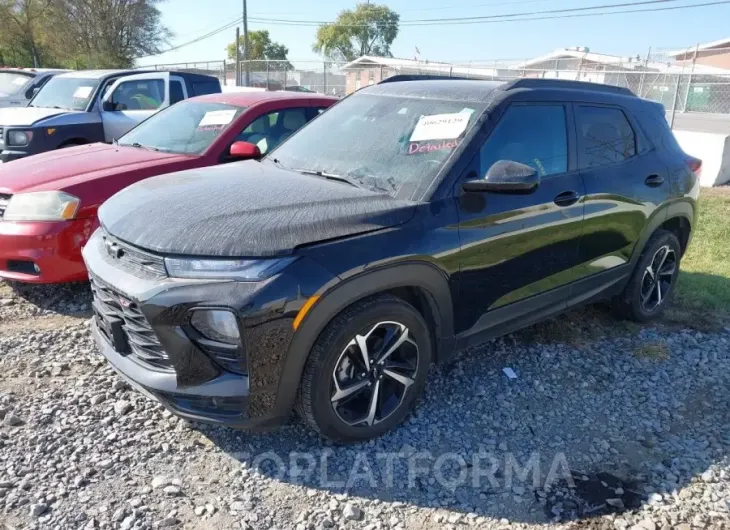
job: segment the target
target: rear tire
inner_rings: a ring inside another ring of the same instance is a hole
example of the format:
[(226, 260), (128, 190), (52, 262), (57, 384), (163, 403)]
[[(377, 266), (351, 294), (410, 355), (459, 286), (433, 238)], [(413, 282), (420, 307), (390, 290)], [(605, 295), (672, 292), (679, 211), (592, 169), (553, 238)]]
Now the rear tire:
[(379, 294), (355, 303), (333, 318), (315, 342), (305, 366), (295, 408), (307, 424), (323, 436), (333, 441), (343, 443), (363, 441), (381, 436), (404, 420), (422, 392), (432, 358), (431, 336), (426, 323), (418, 311), (400, 298), (387, 294)]
[(671, 232), (664, 230), (657, 230), (648, 241), (639, 259), (629, 282), (622, 293), (614, 301), (614, 309), (619, 317), (630, 318), (639, 322), (646, 322), (656, 318), (662, 314), (674, 289), (679, 272), (681, 253), (681, 246), (676, 236)]

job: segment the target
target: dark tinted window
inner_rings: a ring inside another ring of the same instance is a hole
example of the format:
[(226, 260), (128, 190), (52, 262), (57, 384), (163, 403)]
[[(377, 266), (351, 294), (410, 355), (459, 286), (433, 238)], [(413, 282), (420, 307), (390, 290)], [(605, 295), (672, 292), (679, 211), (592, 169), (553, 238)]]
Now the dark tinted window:
[(170, 82), (170, 103), (171, 105), (179, 102), (185, 99), (182, 84), (180, 81), (172, 80)]
[(637, 154), (634, 133), (624, 113), (618, 109), (600, 107), (576, 106), (576, 117), (578, 141), (578, 160), (580, 168), (594, 168), (619, 163)]
[(510, 106), (502, 117), (482, 148), (480, 155), (480, 163), (482, 176), (497, 160), (509, 160), (532, 166), (542, 177), (566, 172), (568, 154), (565, 110), (563, 105), (527, 105), (525, 106)]
[(192, 89), (195, 96), (206, 95), (206, 94), (217, 93), (221, 92), (220, 84), (218, 82), (210, 81), (194, 81), (192, 84)]

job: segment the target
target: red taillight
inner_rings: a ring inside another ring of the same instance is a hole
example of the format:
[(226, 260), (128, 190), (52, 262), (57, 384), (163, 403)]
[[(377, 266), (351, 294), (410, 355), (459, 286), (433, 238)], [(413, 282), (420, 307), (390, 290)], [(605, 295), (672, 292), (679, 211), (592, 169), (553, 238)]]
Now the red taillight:
[(702, 160), (694, 157), (688, 157), (685, 161), (689, 169), (699, 178), (701, 174)]

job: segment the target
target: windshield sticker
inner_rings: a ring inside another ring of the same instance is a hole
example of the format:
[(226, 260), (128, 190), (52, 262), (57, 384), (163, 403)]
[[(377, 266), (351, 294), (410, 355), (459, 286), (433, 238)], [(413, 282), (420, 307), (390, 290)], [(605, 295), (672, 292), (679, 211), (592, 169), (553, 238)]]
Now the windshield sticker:
[(230, 110), (222, 110), (206, 112), (198, 126), (200, 128), (208, 126), (224, 126), (229, 124), (233, 120), (236, 113), (235, 109)]
[(419, 120), (411, 136), (410, 141), (414, 142), (427, 140), (454, 139), (459, 137), (465, 130), (469, 122), (470, 114), (465, 112), (426, 116), (422, 116)]
[(89, 86), (80, 86), (75, 90), (73, 94), (73, 98), (84, 99), (88, 99), (91, 94), (93, 87)]
[(451, 140), (449, 141), (420, 143), (414, 142), (410, 143), (408, 150), (408, 155), (430, 153), (435, 151), (452, 150), (456, 148), (459, 144), (459, 140)]
[(23, 85), (27, 83), (29, 79), (27, 77), (23, 76), (23, 77), (16, 78), (13, 82), (13, 84), (18, 85)]

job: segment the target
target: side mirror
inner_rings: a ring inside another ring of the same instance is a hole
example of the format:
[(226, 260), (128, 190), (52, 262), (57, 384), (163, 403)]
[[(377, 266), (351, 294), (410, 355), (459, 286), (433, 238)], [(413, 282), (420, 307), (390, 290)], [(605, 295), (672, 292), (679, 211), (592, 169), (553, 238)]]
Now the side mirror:
[(231, 157), (243, 160), (248, 159), (256, 159), (261, 157), (261, 152), (257, 145), (243, 141), (235, 141), (230, 148), (230, 155)]
[(36, 86), (31, 88), (27, 90), (25, 95), (26, 99), (30, 100), (31, 99), (39, 92), (40, 88)]
[(490, 167), (483, 179), (475, 179), (462, 183), (462, 190), (470, 192), (490, 192), (513, 193), (529, 193), (535, 190), (538, 186), (540, 182), (540, 176), (534, 168), (521, 163), (509, 160), (499, 160)]
[(112, 112), (116, 111), (115, 104), (108, 100), (104, 100), (102, 104), (102, 110), (108, 112)]

